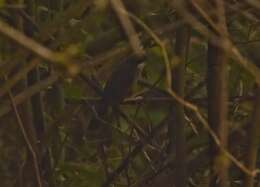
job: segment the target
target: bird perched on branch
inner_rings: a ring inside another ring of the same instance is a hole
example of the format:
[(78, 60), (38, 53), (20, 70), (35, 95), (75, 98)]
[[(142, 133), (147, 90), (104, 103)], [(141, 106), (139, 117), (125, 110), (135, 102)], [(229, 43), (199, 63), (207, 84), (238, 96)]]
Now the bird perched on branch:
[(138, 71), (138, 65), (142, 63), (143, 62), (145, 57), (143, 55), (142, 57), (135, 55), (131, 55), (122, 61), (112, 73), (110, 77), (106, 83), (102, 94), (101, 97), (101, 101), (95, 109), (95, 113), (94, 117), (90, 120), (88, 127), (89, 132), (93, 131), (100, 129), (100, 127), (106, 127), (110, 126), (105, 122), (105, 116), (109, 108), (110, 107), (114, 108), (118, 106), (128, 94), (131, 87), (134, 81)]

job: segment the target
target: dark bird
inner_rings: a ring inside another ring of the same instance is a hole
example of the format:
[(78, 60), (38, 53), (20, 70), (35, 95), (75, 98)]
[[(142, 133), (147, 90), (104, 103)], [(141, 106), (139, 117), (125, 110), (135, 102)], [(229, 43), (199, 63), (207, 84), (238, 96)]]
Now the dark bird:
[(138, 65), (144, 61), (144, 57), (139, 57), (135, 55), (131, 55), (121, 62), (116, 69), (112, 72), (111, 76), (106, 83), (102, 94), (102, 98), (100, 104), (96, 107), (95, 111), (96, 113), (92, 120), (90, 122), (88, 126), (88, 130), (94, 130), (98, 129), (103, 126), (109, 126), (105, 122), (104, 118), (109, 108), (110, 107), (114, 108), (118, 106), (128, 94), (132, 84), (134, 82), (136, 75), (138, 71)]

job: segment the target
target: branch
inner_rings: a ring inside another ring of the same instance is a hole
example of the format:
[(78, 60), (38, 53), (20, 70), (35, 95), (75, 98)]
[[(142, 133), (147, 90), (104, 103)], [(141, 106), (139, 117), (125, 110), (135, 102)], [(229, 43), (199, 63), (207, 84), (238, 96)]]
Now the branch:
[(136, 31), (129, 17), (122, 1), (120, 0), (110, 0), (111, 4), (121, 23), (124, 30), (129, 40), (131, 46), (135, 54), (139, 56), (142, 56), (144, 53), (140, 40)]
[[(27, 89), (21, 93), (14, 97), (14, 102), (17, 104), (15, 105), (19, 105), (21, 104), (35, 94), (51, 85), (58, 80), (59, 75), (58, 74), (54, 74), (45, 79), (32, 86), (31, 86)], [(11, 108), (11, 103), (8, 104), (3, 106), (0, 106), (0, 118), (9, 112), (10, 112)]]
[(26, 143), (30, 152), (31, 152), (33, 159), (33, 163), (36, 175), (38, 186), (38, 187), (42, 187), (42, 182), (40, 173), (39, 164), (38, 160), (37, 155), (30, 140), (24, 127), (24, 125), (20, 116), (17, 109), (17, 106), (11, 92), (9, 90), (9, 95), (11, 102), (12, 107), (15, 113), (17, 121), (21, 130)]
[(103, 183), (102, 187), (108, 187), (115, 179), (116, 178), (127, 168), (132, 158), (133, 160), (142, 150), (144, 146), (150, 142), (153, 138), (157, 136), (160, 131), (165, 125), (166, 119), (164, 119), (160, 124), (155, 127), (150, 134), (150, 135), (143, 139), (139, 141), (133, 150), (124, 158), (116, 169), (108, 176), (107, 180)]

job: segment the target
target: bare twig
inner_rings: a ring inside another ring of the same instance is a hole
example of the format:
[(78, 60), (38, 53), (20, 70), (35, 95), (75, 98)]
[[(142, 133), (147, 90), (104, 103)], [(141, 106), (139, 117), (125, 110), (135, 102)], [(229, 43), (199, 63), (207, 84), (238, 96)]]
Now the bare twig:
[(103, 184), (102, 187), (108, 187), (114, 180), (117, 176), (119, 176), (124, 169), (127, 168), (132, 158), (133, 160), (142, 150), (144, 146), (156, 136), (165, 125), (165, 123), (166, 119), (164, 119), (160, 124), (155, 127), (150, 134), (150, 135), (142, 140), (140, 140), (131, 152), (124, 158), (116, 169), (111, 173), (107, 179)]
[(16, 104), (13, 97), (11, 92), (9, 90), (9, 96), (11, 101), (12, 107), (15, 113), (18, 124), (25, 140), (29, 150), (31, 152), (33, 160), (33, 163), (37, 180), (38, 186), (38, 187), (42, 187), (42, 182), (40, 172), (38, 160), (37, 155), (34, 149), (33, 148), (32, 143), (31, 143), (29, 138), (25, 129), (22, 121), (16, 106)]
[[(175, 7), (176, 7), (178, 11), (187, 23), (188, 23), (196, 30), (202, 34), (207, 38), (211, 38), (215, 45), (218, 46), (231, 56), (233, 59), (241, 65), (249, 72), (255, 77), (255, 81), (260, 85), (260, 70), (255, 64), (251, 62), (242, 55), (237, 48), (230, 40), (227, 36), (223, 37), (220, 41), (217, 37), (216, 34), (215, 34), (211, 31), (202, 23), (197, 19), (183, 7), (181, 1), (176, 1), (175, 3)], [(201, 12), (204, 17), (206, 13), (202, 12)], [(202, 8), (198, 10), (202, 11)]]
[(110, 1), (113, 8), (116, 13), (129, 40), (131, 46), (133, 50), (136, 55), (142, 56), (144, 53), (140, 40), (136, 31), (131, 21), (128, 16), (127, 12), (123, 3), (121, 0), (112, 0)]
[[(14, 103), (15, 101), (16, 105), (19, 105), (28, 99), (36, 93), (37, 93), (43, 89), (44, 89), (51, 85), (58, 80), (59, 75), (55, 74), (53, 74), (47, 78), (30, 87), (21, 93), (17, 95), (14, 98)], [(2, 106), (0, 106), (0, 117), (4, 116), (6, 114), (11, 110), (11, 106), (10, 103)]]
[(13, 86), (20, 80), (27, 75), (28, 72), (35, 68), (38, 63), (38, 60), (40, 60), (36, 58), (32, 60), (29, 64), (24, 67), (16, 74), (10, 79), (7, 80), (1, 88), (0, 91), (0, 97), (1, 97), (11, 89), (12, 87)]
[(17, 30), (8, 24), (2, 21), (0, 21), (0, 32), (4, 35), (21, 45), (26, 48), (38, 55), (49, 61), (54, 62), (58, 61), (57, 56), (58, 55), (47, 48), (39, 44), (39, 43), (32, 39), (26, 36), (21, 32)]
[[(197, 106), (192, 103), (191, 103), (180, 97), (172, 90), (171, 85), (172, 80), (171, 79), (172, 76), (171, 73), (170, 63), (167, 52), (164, 45), (163, 44), (158, 36), (144, 23), (138, 18), (135, 16), (129, 13), (131, 17), (132, 18), (142, 27), (143, 27), (145, 31), (149, 34), (160, 47), (162, 51), (165, 60), (166, 72), (166, 81), (167, 79), (166, 86), (166, 90), (172, 97), (175, 100), (181, 104), (186, 108), (194, 112), (199, 120), (203, 125), (204, 127), (209, 133), (212, 137), (217, 146), (222, 150), (225, 156), (230, 160), (239, 168), (246, 174), (255, 176), (259, 171), (259, 169), (257, 169), (253, 171), (249, 170), (245, 165), (235, 158), (227, 149), (222, 146), (219, 140), (219, 139), (215, 133), (210, 127), (207, 121)], [(255, 77), (259, 77), (259, 82), (260, 80), (260, 72), (258, 75), (254, 73)], [(226, 42), (225, 42), (222, 47), (225, 46)], [(230, 49), (225, 47), (224, 49)]]
[(56, 64), (58, 64), (63, 65), (69, 69), (71, 73), (77, 73), (77, 68), (75, 64), (71, 64), (70, 61), (68, 54), (62, 53), (54, 52), (40, 44), (34, 40), (26, 36), (26, 35), (19, 31), (14, 28), (8, 24), (0, 20), (0, 32), (7, 37), (22, 46), (36, 54), (45, 59)]

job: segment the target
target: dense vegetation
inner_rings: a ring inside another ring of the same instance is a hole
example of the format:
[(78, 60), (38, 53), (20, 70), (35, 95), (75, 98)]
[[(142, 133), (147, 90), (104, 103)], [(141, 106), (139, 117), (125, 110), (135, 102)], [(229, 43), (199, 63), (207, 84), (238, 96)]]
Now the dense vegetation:
[(196, 186), (221, 187), (238, 186), (249, 187), (260, 186), (259, 168), (260, 164), (259, 148), (260, 138), (260, 2), (256, 0), (153, 0), (0, 0), (0, 164), (0, 186), (41, 187), (97, 187), (101, 186), (156, 187), (177, 187)]

